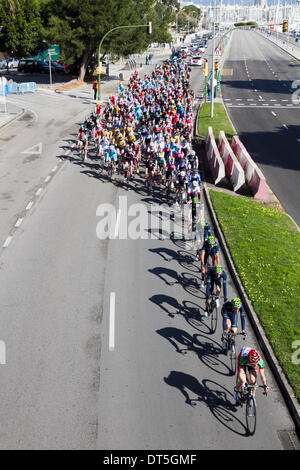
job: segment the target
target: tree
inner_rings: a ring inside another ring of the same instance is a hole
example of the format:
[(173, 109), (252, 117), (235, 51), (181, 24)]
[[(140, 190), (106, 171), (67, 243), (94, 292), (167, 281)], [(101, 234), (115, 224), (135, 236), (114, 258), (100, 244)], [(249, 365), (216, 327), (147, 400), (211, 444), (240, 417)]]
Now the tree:
[(2, 0), (0, 10), (0, 23), (2, 27), (0, 33), (0, 49), (5, 52), (18, 58), (25, 57), (33, 53), (37, 50), (41, 37), (40, 35), (42, 26), (40, 14), (40, 5), (38, 0)]
[[(59, 43), (63, 52), (64, 56), (69, 64), (75, 63), (79, 64), (79, 79), (84, 79), (89, 61), (95, 55), (101, 38), (112, 28), (123, 25), (146, 25), (148, 20), (152, 20), (154, 25), (154, 33), (152, 37), (147, 36), (146, 28), (139, 28), (116, 31), (110, 34), (104, 42), (102, 48), (102, 54), (109, 53), (120, 56), (125, 56), (145, 50), (151, 41), (166, 42), (172, 40), (167, 30), (168, 26), (173, 21), (173, 14), (172, 7), (164, 4), (162, 0), (62, 0), (50, 0), (44, 2), (42, 14), (44, 21), (44, 37), (50, 43)], [(47, 14), (43, 13), (47, 8)]]

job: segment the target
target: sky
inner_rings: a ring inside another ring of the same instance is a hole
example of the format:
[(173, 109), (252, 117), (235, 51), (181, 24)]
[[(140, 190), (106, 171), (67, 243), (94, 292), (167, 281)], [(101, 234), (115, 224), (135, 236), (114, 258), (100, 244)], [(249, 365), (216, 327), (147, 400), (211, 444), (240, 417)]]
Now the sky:
[[(232, 4), (249, 5), (254, 5), (254, 0), (223, 0), (223, 5), (229, 4), (234, 5)], [(187, 5), (193, 3), (197, 5), (212, 5), (214, 2), (214, 0), (193, 0), (190, 2), (186, 0), (184, 3)], [(267, 5), (269, 6), (273, 5), (277, 5), (278, 1), (279, 0), (267, 0)], [(286, 4), (295, 4), (298, 2), (295, 0), (286, 0)], [(284, 5), (285, 0), (280, 0), (280, 5)]]

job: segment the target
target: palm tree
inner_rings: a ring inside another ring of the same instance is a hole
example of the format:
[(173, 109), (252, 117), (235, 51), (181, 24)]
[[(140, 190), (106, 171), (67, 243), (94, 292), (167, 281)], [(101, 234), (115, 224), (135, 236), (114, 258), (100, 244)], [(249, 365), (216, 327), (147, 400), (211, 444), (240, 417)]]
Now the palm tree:
[(19, 6), (19, 1), (17, 0), (8, 0), (9, 5), (13, 14), (15, 13), (15, 11)]

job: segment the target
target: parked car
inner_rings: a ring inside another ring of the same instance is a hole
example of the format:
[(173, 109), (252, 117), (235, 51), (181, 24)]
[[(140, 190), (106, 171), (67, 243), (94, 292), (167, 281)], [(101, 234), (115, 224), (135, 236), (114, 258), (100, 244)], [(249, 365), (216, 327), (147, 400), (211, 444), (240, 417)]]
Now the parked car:
[(203, 58), (200, 56), (195, 56), (191, 57), (190, 61), (190, 65), (193, 66), (195, 65), (200, 66), (203, 64)]
[[(19, 61), (18, 70), (19, 72), (30, 73), (49, 73), (49, 64), (46, 62), (34, 60), (23, 60)], [(56, 70), (52, 64), (51, 69), (51, 70), (54, 74)]]
[(2, 69), (6, 67), (6, 61), (5, 61), (1, 59), (0, 60), (0, 69)]
[(202, 45), (199, 45), (198, 50), (197, 48), (198, 52), (200, 52), (204, 53), (206, 48), (204, 44), (200, 44)]
[(55, 68), (55, 72), (60, 73), (67, 73), (67, 71), (65, 67), (61, 64), (55, 61), (54, 61), (50, 64)]
[(19, 63), (19, 60), (18, 60), (14, 58), (9, 58), (7, 59), (6, 60), (6, 61), (8, 68), (17, 68)]
[(66, 69), (66, 72), (69, 72), (69, 65), (65, 64), (62, 60), (57, 60), (56, 62), (61, 65)]

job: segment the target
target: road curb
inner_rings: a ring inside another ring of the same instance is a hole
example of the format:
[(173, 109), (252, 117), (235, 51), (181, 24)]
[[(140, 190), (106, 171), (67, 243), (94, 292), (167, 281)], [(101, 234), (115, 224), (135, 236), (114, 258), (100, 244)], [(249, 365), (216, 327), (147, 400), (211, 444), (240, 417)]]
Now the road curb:
[[(20, 118), (25, 112), (26, 111), (25, 108), (19, 108), (21, 109), (19, 113), (14, 117), (6, 123), (4, 125), (0, 126), (0, 129), (3, 129), (7, 127), (11, 124), (16, 120)], [(19, 107), (17, 106), (13, 103), (10, 103), (15, 105), (13, 106)]]
[[(223, 233), (209, 195), (209, 191), (206, 183), (203, 183), (203, 190), (206, 203), (216, 235), (218, 239), (223, 252), (233, 281), (241, 298), (252, 327), (262, 352), (266, 359), (285, 401), (287, 407), (295, 425), (295, 429), (300, 439), (300, 406), (290, 385), (275, 355), (271, 345), (261, 325), (258, 317), (248, 297), (245, 289), (239, 276), (233, 261)], [(201, 106), (200, 102), (196, 115), (196, 120), (194, 128), (194, 137), (198, 137), (198, 119)]]
[[(290, 414), (294, 422), (296, 431), (300, 439), (300, 406), (290, 385), (278, 361), (275, 356), (272, 348), (260, 323), (257, 315), (248, 297), (233, 261), (223, 233), (219, 223), (211, 201), (206, 183), (203, 183), (203, 190), (205, 199), (214, 229), (216, 235), (218, 239), (223, 252), (233, 281), (241, 298), (247, 314), (261, 349), (268, 363), (276, 381), (282, 394)], [(194, 127), (195, 131), (194, 137), (198, 137), (198, 119), (201, 106), (200, 102), (196, 115), (196, 122)]]
[(231, 275), (237, 289), (246, 311), (252, 327), (254, 331), (261, 349), (268, 363), (281, 392), (285, 400), (287, 406), (295, 425), (298, 436), (300, 436), (300, 406), (288, 381), (277, 359), (274, 354), (272, 347), (261, 325), (258, 317), (246, 293), (245, 289), (239, 276), (226, 243), (222, 230), (220, 226), (210, 198), (208, 189), (205, 183), (203, 187), (206, 202), (216, 235), (218, 239), (223, 252)]
[(283, 51), (290, 55), (291, 57), (299, 62), (300, 62), (300, 59), (286, 49), (285, 49), (283, 45), (282, 46), (276, 42), (272, 40), (271, 39), (260, 32), (258, 31), (254, 31), (257, 33), (262, 37), (266, 39), (270, 42), (272, 43)]

